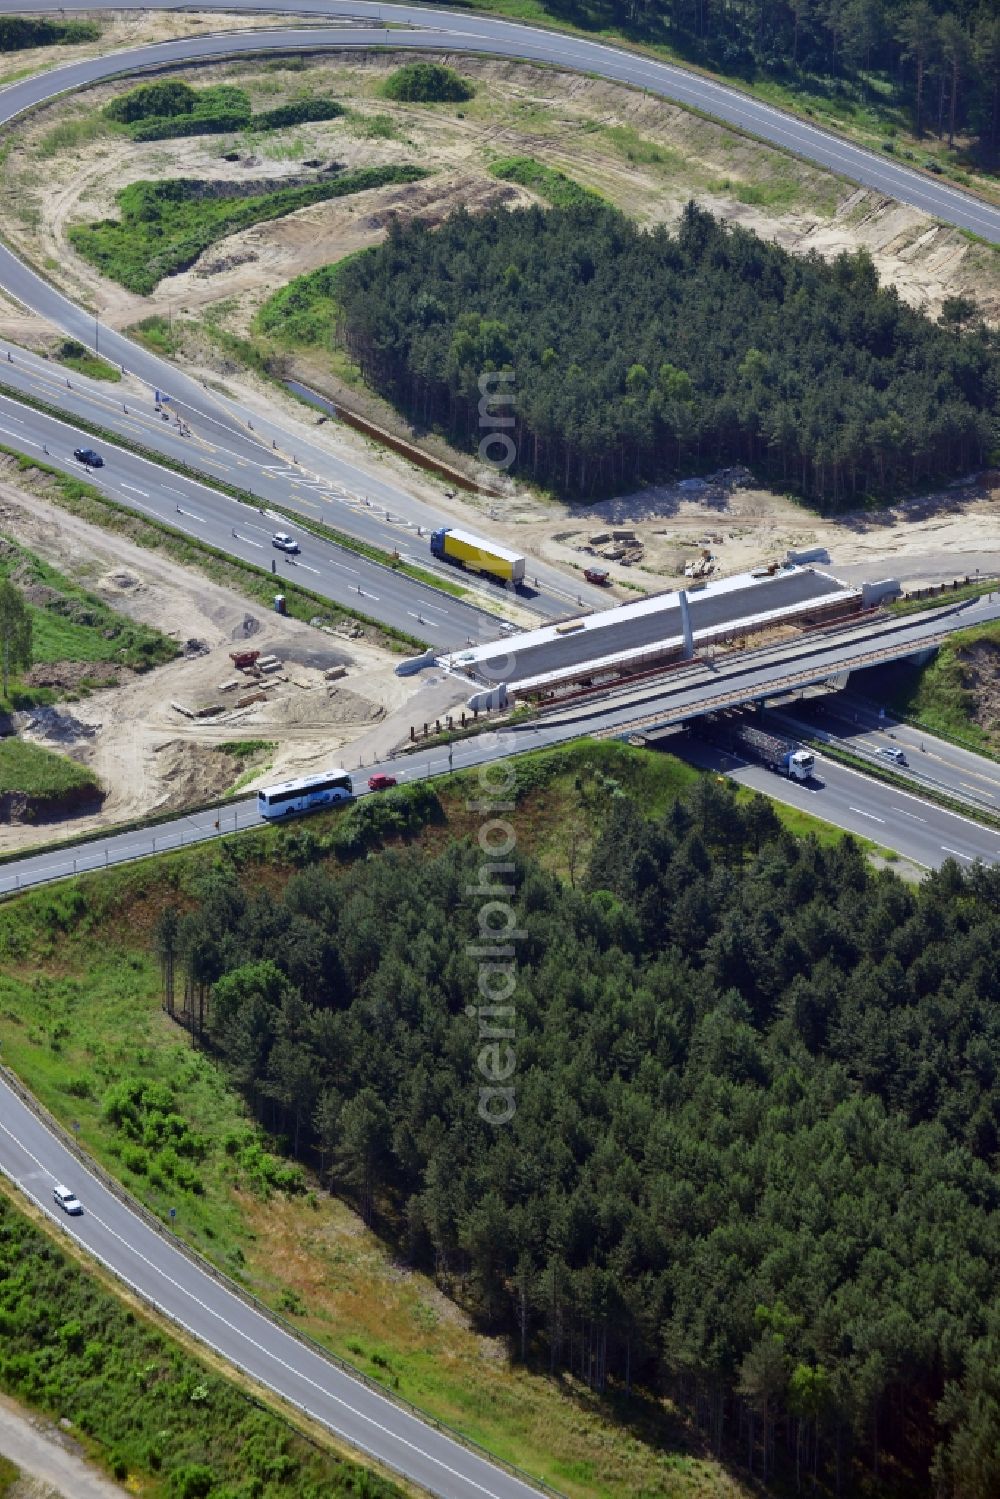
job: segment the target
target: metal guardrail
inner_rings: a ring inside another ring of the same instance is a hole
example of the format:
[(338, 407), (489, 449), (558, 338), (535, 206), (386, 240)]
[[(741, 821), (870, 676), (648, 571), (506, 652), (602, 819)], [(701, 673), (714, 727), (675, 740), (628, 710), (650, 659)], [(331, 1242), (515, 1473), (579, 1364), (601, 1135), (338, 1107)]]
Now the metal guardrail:
[[(203, 1273), (314, 1354), (412, 1418), (448, 1438), (478, 1458), (553, 1499), (569, 1499), (561, 1490), (501, 1457), (371, 1377), (280, 1316), (250, 1290), (232, 1279), (172, 1230), (81, 1147), (77, 1140), (31, 1092), (8, 1066), (0, 1062), (0, 1078), (58, 1140), (105, 1189)], [(258, 1384), (263, 1384), (287, 1404), (317, 1421), (352, 1446), (359, 1445), (329, 1426), (326, 1422), (224, 1354), (225, 1361)], [(131, 1282), (99, 1255), (94, 1255), (112, 1274), (167, 1320), (175, 1321), (140, 1287)], [(381, 1455), (362, 1448), (367, 1454), (411, 1483), (412, 1478)], [(186, 1332), (215, 1353), (220, 1353), (206, 1337), (183, 1323)], [(87, 1254), (94, 1253), (85, 1245)]]
[[(761, 685), (759, 690), (740, 689), (707, 696), (695, 704), (662, 709), (657, 712), (645, 714), (607, 729), (595, 731), (594, 738), (625, 738), (628, 733), (644, 726), (664, 726), (719, 709), (775, 695), (797, 685), (809, 685), (828, 676), (859, 669), (897, 656), (896, 647), (888, 646), (860, 653), (854, 657), (827, 667), (818, 666), (785, 675)], [(948, 632), (940, 632), (921, 641), (921, 649), (942, 642)]]

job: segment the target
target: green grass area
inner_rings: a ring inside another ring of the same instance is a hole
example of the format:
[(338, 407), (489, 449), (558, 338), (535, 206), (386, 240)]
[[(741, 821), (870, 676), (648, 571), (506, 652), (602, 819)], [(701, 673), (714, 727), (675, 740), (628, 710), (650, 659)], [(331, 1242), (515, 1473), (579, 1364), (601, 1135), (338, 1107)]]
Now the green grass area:
[(501, 180), (514, 182), (533, 191), (555, 206), (566, 207), (591, 200), (599, 199), (600, 195), (576, 182), (562, 172), (528, 156), (510, 156), (493, 161), (489, 167), (490, 174)]
[(182, 345), (182, 337), (179, 329), (175, 329), (172, 318), (168, 318), (158, 314), (154, 314), (131, 325), (125, 330), (128, 335), (153, 352), (167, 358), (175, 357)]
[(1000, 589), (1000, 579), (978, 579), (953, 587), (944, 584), (940, 592), (933, 592), (929, 589), (914, 591), (905, 598), (891, 602), (887, 607), (894, 613), (903, 614), (918, 613), (930, 609), (943, 607), (984, 596)]
[(631, 165), (663, 166), (677, 173), (687, 169), (688, 163), (680, 151), (644, 137), (632, 126), (617, 125), (603, 128), (602, 133)]
[(112, 383), (120, 383), (122, 376), (120, 368), (93, 354), (79, 341), (72, 339), (64, 339), (57, 349), (54, 356), (59, 363), (91, 378)]
[(227, 755), (236, 761), (236, 778), (224, 795), (230, 798), (236, 795), (268, 769), (273, 762), (273, 756), (278, 747), (277, 742), (261, 739), (227, 741), (213, 747), (215, 752)]
[[(125, 667), (142, 672), (176, 658), (178, 644), (160, 632), (114, 611), (103, 600), (76, 584), (38, 556), (0, 536), (0, 577), (12, 581), (25, 593), (32, 624), (32, 664), (93, 663), (95, 671), (80, 681), (82, 691), (109, 681), (109, 668)], [(54, 689), (27, 685), (15, 673), (10, 682), (9, 705), (19, 708), (54, 700)]]
[(278, 218), (310, 205), (389, 184), (416, 181), (428, 175), (423, 168), (401, 165), (363, 168), (296, 187), (284, 188), (247, 197), (219, 195), (218, 184), (180, 178), (157, 182), (143, 180), (130, 185), (117, 193), (121, 219), (71, 226), (67, 234), (75, 248), (104, 275), (141, 295), (149, 295), (163, 277), (185, 270), (213, 243), (254, 224)]
[(971, 657), (973, 651), (979, 658), (977, 668), (992, 679), (993, 691), (1000, 699), (1000, 622), (993, 622), (954, 633), (940, 646), (933, 660), (925, 666), (901, 667), (895, 675), (896, 689), (886, 698), (891, 710), (911, 719), (931, 732), (956, 741), (982, 753), (1000, 757), (1000, 714), (985, 726), (980, 722), (981, 704), (976, 685)]
[[(4, 1330), (0, 1364), (0, 1387), (54, 1420), (68, 1417), (88, 1452), (117, 1482), (154, 1499), (197, 1499), (201, 1496), (254, 1495), (262, 1499), (312, 1499), (316, 1494), (390, 1499), (402, 1492), (396, 1485), (331, 1452), (324, 1451), (123, 1302), (3, 1195), (0, 1199), (0, 1315)], [(11, 1464), (0, 1470), (0, 1485), (9, 1486)]]
[(0, 795), (22, 793), (42, 809), (45, 803), (58, 802), (69, 796), (87, 792), (98, 793), (100, 789), (98, 778), (89, 770), (65, 756), (38, 745), (12, 737), (0, 739)]
[(452, 69), (439, 64), (419, 61), (405, 64), (390, 74), (378, 90), (383, 98), (399, 102), (444, 103), (458, 103), (470, 101), (476, 93), (473, 85)]
[(321, 97), (300, 98), (258, 114), (254, 113), (249, 95), (242, 87), (216, 84), (199, 90), (179, 80), (165, 80), (139, 86), (109, 102), (102, 112), (104, 119), (123, 127), (134, 141), (143, 142), (186, 136), (225, 133), (240, 130), (269, 132), (309, 122), (330, 120), (344, 114), (343, 107), (332, 99)]
[(98, 112), (92, 112), (63, 119), (40, 137), (34, 149), (36, 157), (43, 161), (80, 149), (107, 134), (110, 127)]
[[(664, 1405), (597, 1397), (571, 1380), (554, 1382), (484, 1354), (474, 1334), (444, 1309), (438, 1291), (419, 1273), (399, 1278), (396, 1253), (367, 1234), (344, 1205), (311, 1193), (264, 1134), (248, 1122), (246, 1107), (206, 1054), (163, 1014), (154, 931), (166, 903), (185, 908), (211, 888), (215, 870), (234, 867), (250, 893), (277, 892), (296, 869), (320, 859), (341, 870), (350, 889), (351, 862), (402, 836), (418, 840), (431, 852), (452, 837), (475, 837), (480, 818), (468, 808), (480, 783), (475, 771), (450, 776), (435, 793), (420, 785), (281, 828), (269, 828), (33, 892), (0, 906), (0, 1040), (6, 1060), (60, 1119), (79, 1123), (81, 1143), (159, 1215), (176, 1206), (178, 1230), (202, 1252), (343, 1357), (505, 1456), (545, 1475), (575, 1499), (635, 1499), (635, 1495), (722, 1496), (739, 1490), (710, 1463), (675, 1449), (682, 1439)], [(594, 836), (616, 798), (628, 794), (651, 816), (667, 813), (678, 795), (699, 785), (701, 774), (674, 757), (613, 742), (580, 741), (564, 749), (529, 754), (512, 761), (517, 846), (572, 883), (582, 876)], [(783, 822), (828, 841), (842, 836), (819, 822), (778, 806)]]

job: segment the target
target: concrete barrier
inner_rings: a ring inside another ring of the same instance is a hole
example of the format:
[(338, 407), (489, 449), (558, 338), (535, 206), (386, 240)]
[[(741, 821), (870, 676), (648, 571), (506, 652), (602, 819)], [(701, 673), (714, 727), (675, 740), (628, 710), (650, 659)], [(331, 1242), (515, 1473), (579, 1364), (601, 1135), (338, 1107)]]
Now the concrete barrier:
[(437, 654), (434, 648), (429, 648), (419, 656), (404, 659), (395, 666), (395, 675), (406, 676), (415, 674), (426, 667), (434, 664)]
[(887, 600), (899, 597), (902, 592), (900, 582), (895, 579), (885, 579), (862, 584), (862, 608), (867, 609), (875, 606)]
[(488, 711), (505, 708), (508, 704), (508, 693), (506, 684), (500, 683), (496, 687), (473, 694), (467, 701), (466, 705), (468, 709), (474, 712)]

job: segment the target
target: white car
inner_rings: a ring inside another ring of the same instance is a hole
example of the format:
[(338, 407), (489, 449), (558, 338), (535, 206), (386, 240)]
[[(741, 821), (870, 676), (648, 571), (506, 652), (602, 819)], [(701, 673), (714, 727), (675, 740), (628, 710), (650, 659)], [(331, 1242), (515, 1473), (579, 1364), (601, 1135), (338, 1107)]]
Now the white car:
[(56, 1185), (53, 1191), (54, 1200), (67, 1214), (75, 1216), (83, 1214), (83, 1207), (72, 1191), (63, 1185)]
[(506, 636), (510, 636), (519, 633), (519, 627), (509, 621), (501, 621), (499, 625), (499, 634)]
[(299, 544), (291, 536), (286, 533), (278, 532), (273, 535), (272, 540), (272, 545), (277, 548), (287, 553), (298, 553), (300, 550)]
[(897, 765), (904, 766), (908, 766), (908, 761), (905, 754), (901, 749), (894, 747), (881, 747), (878, 752), (879, 756)]

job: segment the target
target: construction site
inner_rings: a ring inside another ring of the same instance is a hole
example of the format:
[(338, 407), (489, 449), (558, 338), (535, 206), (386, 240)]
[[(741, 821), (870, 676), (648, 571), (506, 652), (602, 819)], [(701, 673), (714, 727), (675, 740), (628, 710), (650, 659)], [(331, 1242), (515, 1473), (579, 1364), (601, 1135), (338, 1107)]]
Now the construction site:
[(561, 687), (605, 685), (691, 658), (695, 651), (709, 646), (736, 649), (847, 619), (875, 607), (901, 590), (894, 578), (852, 587), (816, 567), (788, 561), (714, 582), (695, 581), (692, 586), (550, 625), (440, 659), (452, 672), (464, 674), (478, 689), (467, 700), (472, 709), (501, 706), (509, 699), (545, 699)]

